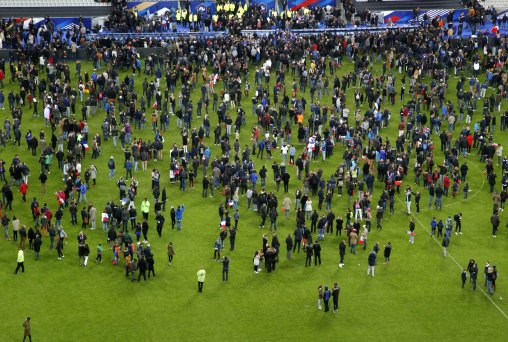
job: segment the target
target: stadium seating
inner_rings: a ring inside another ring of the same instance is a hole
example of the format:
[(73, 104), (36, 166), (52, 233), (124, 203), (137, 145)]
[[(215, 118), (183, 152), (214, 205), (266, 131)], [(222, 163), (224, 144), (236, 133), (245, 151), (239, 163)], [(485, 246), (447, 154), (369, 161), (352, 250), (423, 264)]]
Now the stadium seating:
[(481, 4), (486, 8), (493, 6), (497, 9), (498, 13), (503, 10), (504, 10), (508, 9), (508, 1), (506, 0), (486, 0)]
[(0, 8), (5, 7), (82, 7), (105, 6), (111, 6), (110, 3), (97, 2), (94, 0), (29, 0), (17, 1), (15, 2), (11, 0), (0, 0)]

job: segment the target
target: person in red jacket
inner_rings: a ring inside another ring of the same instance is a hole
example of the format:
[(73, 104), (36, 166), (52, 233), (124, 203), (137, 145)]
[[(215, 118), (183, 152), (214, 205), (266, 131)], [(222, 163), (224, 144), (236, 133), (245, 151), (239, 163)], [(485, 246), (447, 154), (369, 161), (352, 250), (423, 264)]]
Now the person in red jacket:
[(3, 83), (5, 76), (5, 74), (4, 70), (0, 69), (0, 88), (4, 89), (2, 88), (4, 88), (4, 83)]
[(28, 185), (23, 181), (22, 181), (19, 188), (19, 191), (22, 195), (22, 199), (26, 204), (26, 195), (28, 187)]
[(446, 175), (444, 175), (443, 179), (444, 195), (447, 196), (448, 196), (448, 193), (450, 185), (451, 182), (449, 177)]

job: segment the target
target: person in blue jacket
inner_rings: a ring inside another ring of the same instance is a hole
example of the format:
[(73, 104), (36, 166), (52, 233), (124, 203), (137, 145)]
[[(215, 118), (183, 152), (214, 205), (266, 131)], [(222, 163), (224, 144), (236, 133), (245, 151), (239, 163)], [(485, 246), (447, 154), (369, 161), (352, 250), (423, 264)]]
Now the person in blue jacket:
[(185, 210), (185, 205), (181, 204), (183, 205), (177, 207), (175, 215), (176, 216), (177, 226), (177, 230), (181, 230), (181, 222), (183, 217), (183, 213)]
[(368, 258), (368, 267), (367, 274), (369, 277), (370, 273), (372, 273), (372, 277), (374, 277), (375, 268), (377, 256), (376, 252), (373, 250), (372, 250), (369, 255)]
[(323, 299), (325, 307), (325, 310), (323, 311), (328, 312), (329, 310), (329, 300), (331, 296), (331, 292), (328, 287), (329, 286), (325, 286), (325, 290), (323, 295)]

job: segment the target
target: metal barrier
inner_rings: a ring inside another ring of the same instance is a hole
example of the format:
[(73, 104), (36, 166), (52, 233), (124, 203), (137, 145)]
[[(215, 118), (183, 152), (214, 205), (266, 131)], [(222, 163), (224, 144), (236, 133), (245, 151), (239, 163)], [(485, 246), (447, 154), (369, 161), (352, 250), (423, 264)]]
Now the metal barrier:
[(227, 31), (199, 32), (167, 32), (133, 33), (110, 33), (106, 32), (87, 34), (87, 39), (94, 40), (107, 38), (119, 40), (132, 39), (174, 39), (184, 37), (206, 38), (221, 37), (226, 35), (229, 33)]
[(255, 34), (259, 36), (267, 35), (272, 33), (283, 32), (289, 32), (300, 35), (312, 35), (324, 33), (332, 33), (344, 35), (357, 33), (370, 32), (384, 32), (388, 30), (396, 30), (400, 29), (405, 30), (413, 30), (418, 28), (418, 25), (401, 25), (395, 26), (390, 27), (386, 26), (378, 27), (361, 27), (331, 28), (309, 29), (293, 29), (284, 31), (279, 29), (263, 30), (242, 30), (242, 35), (251, 35)]
[[(119, 40), (132, 39), (174, 39), (184, 37), (207, 38), (222, 37), (229, 34), (229, 31), (195, 32), (168, 32), (134, 33), (116, 33), (106, 32), (87, 34), (87, 39), (102, 39), (107, 38)], [(399, 29), (408, 30), (412, 30), (419, 27), (416, 25), (401, 25), (389, 27), (388, 26), (376, 27), (325, 28), (313, 29), (294, 29), (283, 31), (278, 29), (260, 30), (241, 30), (242, 35), (255, 35), (262, 36), (279, 32), (289, 32), (300, 35), (312, 35), (324, 33), (332, 33), (345, 35), (360, 32), (383, 32), (389, 30), (395, 30)]]

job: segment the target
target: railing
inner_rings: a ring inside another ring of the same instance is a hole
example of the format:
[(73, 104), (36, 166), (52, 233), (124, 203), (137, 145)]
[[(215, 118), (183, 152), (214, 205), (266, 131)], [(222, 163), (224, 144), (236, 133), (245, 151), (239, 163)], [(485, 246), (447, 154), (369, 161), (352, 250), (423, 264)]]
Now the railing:
[[(147, 38), (169, 38), (171, 39), (183, 37), (193, 37), (200, 38), (221, 37), (228, 34), (228, 31), (198, 32), (171, 32), (142, 33), (109, 33), (105, 32), (101, 33), (87, 34), (87, 38), (91, 39), (110, 38), (114, 38), (120, 40), (124, 39)], [(313, 35), (323, 33), (332, 33), (345, 35), (360, 32), (383, 32), (389, 30), (395, 30), (399, 29), (408, 30), (412, 30), (419, 27), (416, 25), (403, 25), (395, 26), (390, 27), (386, 26), (380, 27), (339, 28), (304, 29), (298, 29), (288, 30), (289, 32), (300, 35)], [(281, 31), (277, 29), (271, 29), (269, 30), (242, 30), (242, 35), (254, 35), (254, 33), (261, 36), (279, 32)]]
[[(357, 33), (364, 32), (384, 32), (388, 30), (395, 30), (399, 29), (406, 30), (411, 30), (419, 28), (417, 25), (394, 25), (391, 27), (386, 26), (380, 27), (376, 27), (338, 28), (330, 28), (308, 29), (294, 29), (288, 30), (289, 32), (300, 35), (314, 35), (322, 33), (332, 33), (344, 35)], [(254, 33), (258, 35), (267, 35), (273, 33), (280, 32), (280, 30), (274, 29), (270, 30), (242, 30), (242, 35), (253, 35)]]
[(191, 31), (183, 32), (171, 32), (140, 33), (97, 33), (87, 34), (87, 39), (114, 38), (120, 40), (124, 39), (147, 38), (169, 38), (173, 39), (183, 37), (200, 37), (204, 38), (215, 37), (220, 37), (228, 34), (228, 31), (206, 32), (189, 32)]

